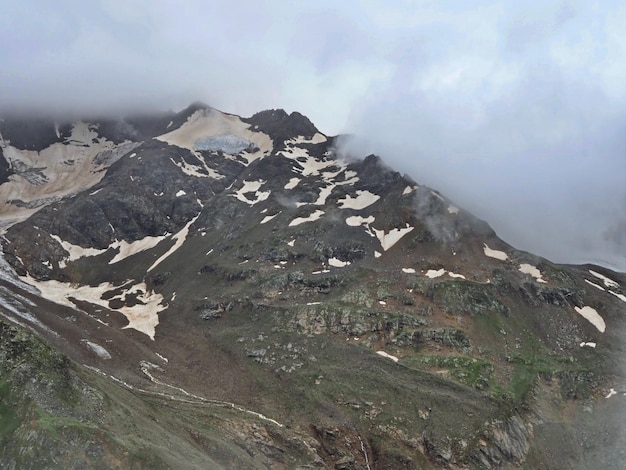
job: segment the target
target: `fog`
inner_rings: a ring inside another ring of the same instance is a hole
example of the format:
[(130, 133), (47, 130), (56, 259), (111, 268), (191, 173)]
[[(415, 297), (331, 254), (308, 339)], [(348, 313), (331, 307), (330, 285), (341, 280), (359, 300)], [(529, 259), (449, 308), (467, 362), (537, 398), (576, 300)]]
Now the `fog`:
[(322, 132), (330, 135), (345, 133), (356, 135), (344, 150), (360, 156), (377, 152), (389, 165), (438, 190), (491, 225), (506, 242), (558, 262), (593, 262), (626, 271), (626, 31), (626, 8), (621, 2), (543, 1), (516, 2), (494, 1), (444, 2), (403, 0), (389, 4), (371, 1), (257, 2), (93, 1), (2, 2), (0, 10), (0, 109), (59, 114), (76, 113), (88, 114), (179, 109), (198, 99), (225, 111), (248, 116), (262, 109), (281, 108), (306, 114)]

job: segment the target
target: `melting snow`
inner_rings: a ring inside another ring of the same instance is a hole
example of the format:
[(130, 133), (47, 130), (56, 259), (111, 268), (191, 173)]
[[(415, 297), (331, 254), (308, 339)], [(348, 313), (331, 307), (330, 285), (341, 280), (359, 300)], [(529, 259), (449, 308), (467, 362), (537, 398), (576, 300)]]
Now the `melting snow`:
[(619, 284), (615, 281), (595, 271), (589, 269), (589, 273), (596, 277), (596, 278), (601, 279), (604, 283), (606, 287), (611, 288), (618, 288)]
[(603, 333), (606, 328), (605, 323), (603, 319), (596, 310), (589, 306), (585, 306), (581, 308), (577, 307), (574, 307), (577, 313), (578, 313), (595, 326), (599, 331)]
[(292, 220), (289, 224), (289, 226), (296, 226), (306, 222), (314, 221), (320, 219), (320, 218), (324, 213), (324, 211), (320, 210), (315, 210), (310, 216), (306, 217), (299, 217)]
[(395, 356), (391, 355), (384, 351), (376, 351), (377, 354), (381, 356), (389, 359), (397, 363), (399, 359)]
[(489, 257), (504, 261), (508, 259), (508, 255), (504, 252), (502, 251), (494, 250), (488, 247), (488, 246), (485, 242), (484, 247), (484, 254)]
[(523, 263), (525, 264), (520, 264), (519, 269), (519, 271), (525, 274), (528, 274), (535, 278), (539, 283), (546, 283), (548, 282), (543, 279), (542, 280), (542, 275), (539, 269), (532, 265)]
[(380, 196), (365, 190), (356, 190), (357, 196), (358, 197), (354, 198), (348, 195), (344, 198), (339, 200), (338, 203), (342, 209), (349, 209), (360, 210), (365, 208), (373, 204), (380, 199)]

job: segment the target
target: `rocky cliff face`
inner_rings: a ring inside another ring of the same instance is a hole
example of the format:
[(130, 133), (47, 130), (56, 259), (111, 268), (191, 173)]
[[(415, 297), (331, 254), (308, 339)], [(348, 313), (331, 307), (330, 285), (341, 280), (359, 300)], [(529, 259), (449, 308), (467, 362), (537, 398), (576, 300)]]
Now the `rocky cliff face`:
[[(360, 159), (338, 154), (333, 138), (321, 134), (305, 116), (280, 110), (264, 111), (244, 120), (197, 103), (178, 114), (70, 123), (3, 120), (0, 130), (4, 165), (0, 187), (3, 262), (0, 310), (5, 318), (37, 333), (49, 343), (63, 373), (50, 379), (50, 387), (70, 387), (76, 400), (47, 407), (41, 391), (23, 378), (38, 375), (37, 354), (23, 355), (28, 372), (20, 375), (15, 351), (4, 363), (6, 423), (2, 445), (32, 450), (26, 435), (42, 425), (32, 410), (44, 410), (54, 432), (39, 434), (36, 453), (4, 453), (6, 466), (52, 456), (58, 461), (77, 466), (95, 466), (98, 457), (124, 454), (117, 466), (171, 467), (185, 454), (190, 467), (287, 468), (310, 466), (324, 468), (553, 468), (563, 463), (583, 469), (594, 461), (618, 468), (626, 444), (619, 420), (607, 421), (606, 416), (624, 417), (625, 276), (596, 266), (560, 266), (507, 245), (484, 222), (450, 203), (444, 196), (389, 169), (376, 155)], [(75, 441), (95, 442), (93, 454), (77, 457), (55, 451), (55, 432), (69, 419)], [(162, 440), (173, 439), (178, 451), (165, 454)], [(26, 334), (6, 325), (4, 339)], [(604, 433), (591, 433), (602, 421), (608, 426)], [(584, 452), (561, 443), (578, 441)], [(152, 416), (163, 409), (165, 425)]]

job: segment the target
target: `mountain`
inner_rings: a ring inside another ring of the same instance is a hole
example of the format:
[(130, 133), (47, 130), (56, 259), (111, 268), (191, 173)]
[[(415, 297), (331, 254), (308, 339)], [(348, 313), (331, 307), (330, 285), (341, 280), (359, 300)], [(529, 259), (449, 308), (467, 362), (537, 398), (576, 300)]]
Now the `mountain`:
[(360, 158), (342, 155), (336, 138), (323, 135), (304, 115), (269, 109), (244, 119), (197, 103), (178, 113), (71, 121), (6, 116), (0, 122), (0, 222), (3, 231), (0, 282), (0, 467), (12, 468), (620, 468), (625, 456), (626, 276), (599, 266), (561, 266), (508, 245), (483, 221), (450, 202), (444, 195), (390, 169), (377, 155)]

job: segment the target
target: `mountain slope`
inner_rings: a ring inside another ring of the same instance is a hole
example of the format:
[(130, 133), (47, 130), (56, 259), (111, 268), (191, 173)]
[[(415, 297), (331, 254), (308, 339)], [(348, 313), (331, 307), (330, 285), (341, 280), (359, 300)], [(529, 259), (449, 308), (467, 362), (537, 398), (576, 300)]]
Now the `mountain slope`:
[[(487, 224), (451, 203), (444, 196), (391, 170), (376, 155), (360, 160), (337, 155), (333, 138), (322, 135), (305, 116), (273, 109), (244, 119), (196, 103), (179, 114), (58, 126), (39, 122), (31, 139), (29, 126), (0, 125), (6, 182), (1, 185), (5, 269), (0, 281), (3, 315), (43, 336), (51, 346), (72, 359), (72, 370), (97, 390), (113, 386), (136, 397), (137, 419), (143, 419), (145, 406), (165, 407), (174, 415), (208, 409), (220, 417), (207, 428), (194, 421), (187, 435), (174, 423), (180, 446), (192, 446), (198, 462), (245, 467), (312, 465), (341, 468), (496, 468), (521, 465), (550, 468), (566, 462), (575, 469), (598, 463), (617, 469), (624, 443), (624, 352), (626, 292), (624, 275), (593, 266), (561, 266), (517, 250), (500, 240)], [(148, 449), (158, 445), (158, 432), (144, 442)], [(121, 404), (115, 401), (105, 414), (116, 414)], [(233, 414), (223, 418), (223, 406), (235, 406)], [(217, 432), (225, 432), (229, 439), (214, 443)], [(172, 461), (159, 454), (159, 465), (172, 466)]]

